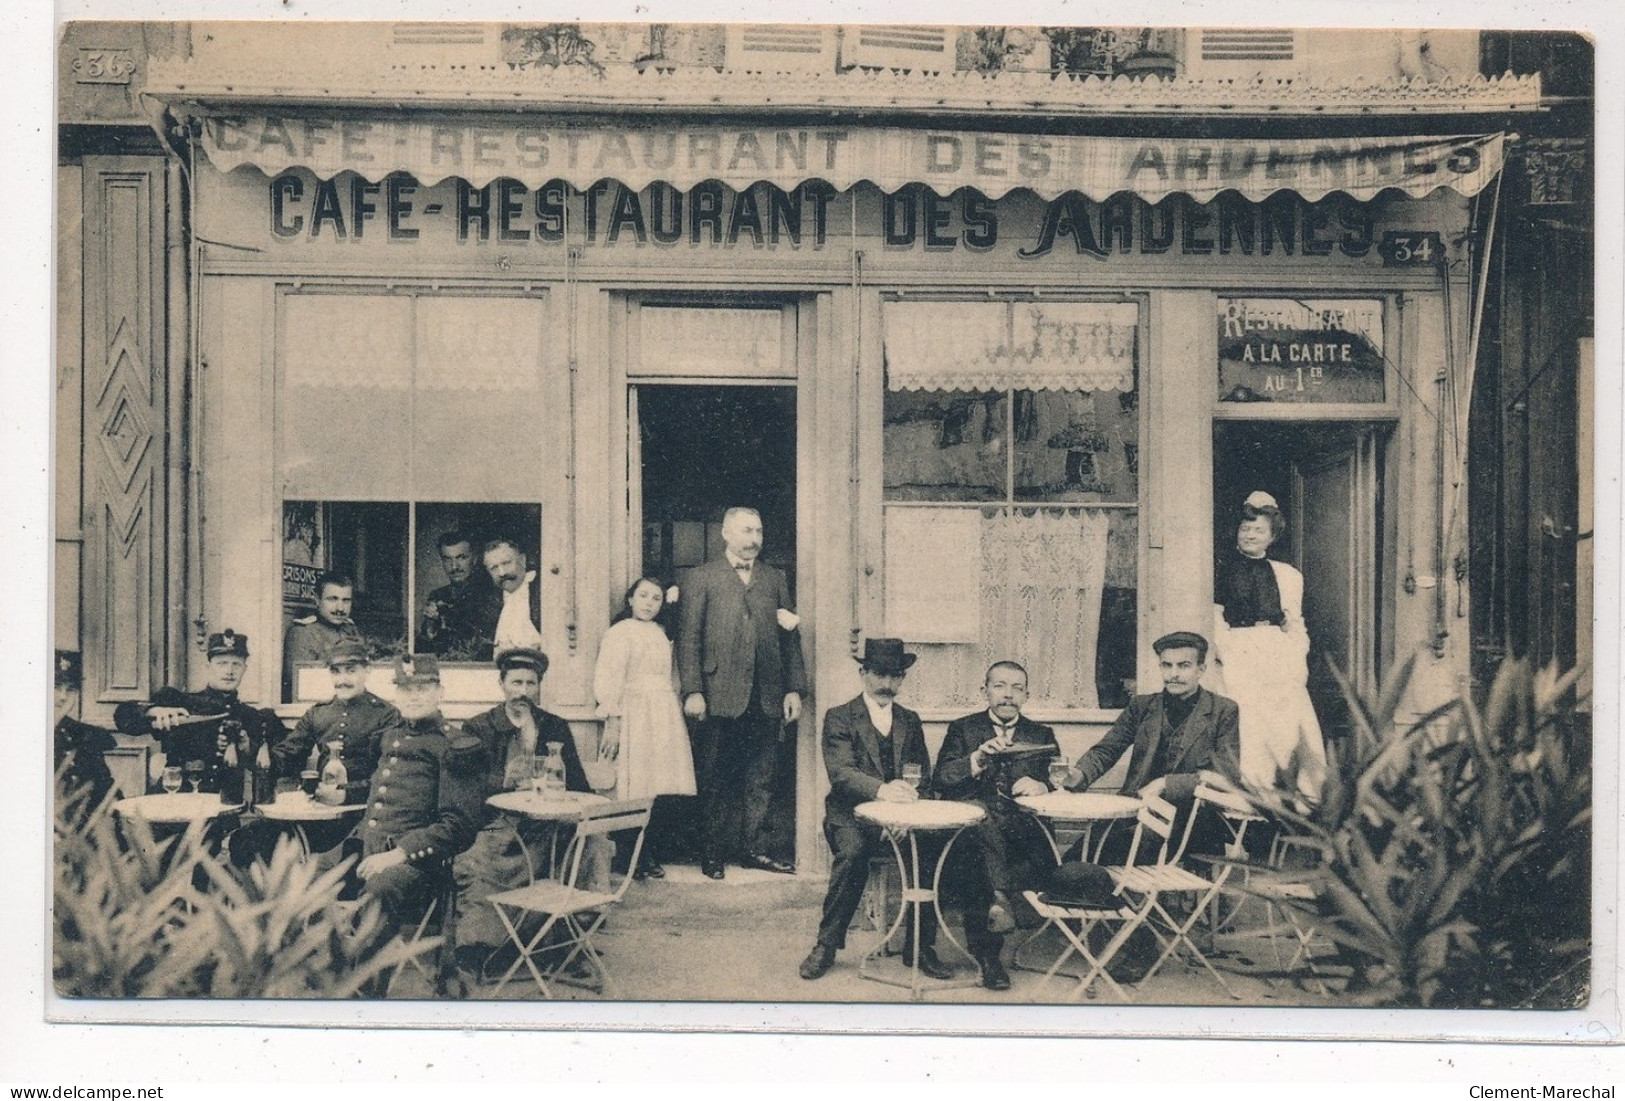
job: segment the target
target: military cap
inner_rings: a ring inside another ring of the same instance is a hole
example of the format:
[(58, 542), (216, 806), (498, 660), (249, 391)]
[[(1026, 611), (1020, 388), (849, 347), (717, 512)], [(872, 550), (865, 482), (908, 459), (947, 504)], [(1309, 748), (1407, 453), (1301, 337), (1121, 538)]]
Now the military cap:
[(394, 673), (394, 683), (398, 686), (433, 684), (440, 684), (440, 670), (437, 656), (430, 654), (403, 654), (396, 658)]
[(369, 654), (365, 642), (353, 639), (343, 639), (333, 644), (328, 653), (327, 664), (331, 667), (350, 664), (368, 664)]
[(539, 678), (544, 677), (549, 665), (549, 660), (544, 652), (533, 648), (512, 648), (504, 651), (497, 655), (496, 664), (500, 675), (517, 668), (534, 670)]
[(1200, 634), (1189, 631), (1175, 631), (1164, 635), (1155, 640), (1152, 645), (1153, 651), (1159, 655), (1166, 650), (1176, 648), (1194, 648), (1198, 653), (1200, 661), (1205, 661), (1209, 647), (1208, 641)]
[(59, 649), (55, 651), (54, 674), (55, 687), (80, 688), (82, 683), (82, 665), (80, 652)]
[(248, 636), (236, 632), (228, 627), (221, 632), (212, 634), (208, 638), (206, 651), (209, 658), (220, 656), (233, 656), (245, 659), (249, 657)]

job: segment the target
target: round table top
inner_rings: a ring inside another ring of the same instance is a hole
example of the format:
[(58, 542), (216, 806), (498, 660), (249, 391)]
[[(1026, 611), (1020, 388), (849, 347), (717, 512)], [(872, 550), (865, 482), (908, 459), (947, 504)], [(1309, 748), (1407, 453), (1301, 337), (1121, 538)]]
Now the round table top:
[(568, 820), (576, 818), (588, 807), (610, 803), (607, 797), (593, 793), (569, 791), (543, 795), (527, 789), (497, 793), (487, 799), (487, 804), (499, 810), (538, 820)]
[(177, 792), (172, 794), (167, 792), (126, 798), (115, 802), (112, 809), (118, 814), (141, 818), (149, 822), (167, 824), (182, 824), (209, 819), (241, 809), (241, 803), (223, 803), (218, 793)]
[(1144, 802), (1138, 798), (1103, 792), (1088, 792), (1053, 791), (1041, 795), (1023, 796), (1016, 798), (1017, 803), (1043, 817), (1055, 819), (1098, 820), (1130, 818), (1136, 816)]
[(278, 792), (274, 802), (267, 804), (258, 804), (257, 808), (263, 817), (274, 820), (296, 822), (321, 821), (337, 821), (349, 813), (364, 811), (365, 805), (361, 803), (334, 805), (319, 802), (302, 791)]
[(925, 831), (962, 828), (976, 823), (986, 816), (986, 811), (978, 805), (962, 802), (942, 800), (919, 800), (911, 802), (894, 802), (877, 800), (858, 804), (853, 813), (859, 818), (884, 828)]

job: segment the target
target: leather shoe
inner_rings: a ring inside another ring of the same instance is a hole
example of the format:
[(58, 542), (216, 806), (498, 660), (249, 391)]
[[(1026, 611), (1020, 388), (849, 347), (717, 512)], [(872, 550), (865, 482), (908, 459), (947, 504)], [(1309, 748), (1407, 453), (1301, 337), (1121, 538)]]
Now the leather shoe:
[(723, 864), (719, 861), (708, 861), (703, 862), (702, 867), (702, 871), (705, 876), (714, 880), (722, 880), (725, 876), (725, 869)]
[(743, 867), (782, 874), (792, 874), (796, 871), (794, 865), (774, 858), (766, 854), (760, 853), (754, 853), (746, 856), (742, 863)]
[[(931, 979), (940, 980), (945, 980), (953, 977), (953, 971), (943, 964), (932, 948), (923, 948), (917, 954), (917, 962), (920, 973)], [(905, 954), (905, 962), (912, 966), (916, 963), (915, 959)]]
[(1011, 985), (1011, 979), (998, 955), (990, 954), (979, 961), (981, 968), (981, 985), (989, 990), (1002, 991), (1010, 989)]
[(836, 952), (834, 948), (823, 944), (816, 944), (799, 966), (799, 976), (805, 980), (814, 980), (824, 975), (833, 965)]

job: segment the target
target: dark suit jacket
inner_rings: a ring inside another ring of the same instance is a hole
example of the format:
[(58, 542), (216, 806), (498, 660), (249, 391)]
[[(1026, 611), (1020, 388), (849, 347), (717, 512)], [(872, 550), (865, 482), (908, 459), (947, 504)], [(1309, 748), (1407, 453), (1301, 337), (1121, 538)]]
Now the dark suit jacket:
[[(469, 613), (470, 620), (477, 629), (477, 636), (468, 642), (473, 657), (467, 660), (488, 661), (495, 657), (495, 635), (504, 605), (503, 589), (492, 582), (476, 592), (473, 608)], [(534, 566), (530, 566), (537, 573), (530, 583), (528, 615), (533, 626), (541, 629), (541, 591), (543, 584), (543, 571)]]
[[(1234, 701), (1199, 688), (1199, 697), (1187, 723), (1183, 751), (1169, 764), (1166, 797), (1175, 802), (1189, 797), (1195, 786), (1197, 771), (1208, 768), (1236, 781), (1239, 761), (1239, 708)], [(1083, 778), (1071, 789), (1084, 790), (1111, 769), (1131, 743), (1133, 748), (1122, 792), (1132, 796), (1153, 779), (1152, 764), (1163, 735), (1164, 722), (1163, 693), (1136, 695), (1104, 738), (1076, 762)]]
[[(1047, 783), (1048, 765), (1055, 757), (1042, 754), (1008, 758), (993, 758), (979, 776), (970, 775), (970, 758), (975, 749), (994, 735), (994, 724), (986, 710), (955, 720), (949, 725), (933, 779), (933, 789), (945, 798), (977, 802), (995, 813), (1006, 808), (1013, 782), (1022, 776)], [(1015, 727), (1015, 743), (1019, 746), (1035, 745), (1052, 747), (1059, 754), (1059, 748), (1052, 728), (1020, 716)]]
[[(853, 808), (861, 803), (874, 800), (884, 779), (879, 734), (870, 718), (863, 699), (860, 695), (850, 701), (827, 711), (824, 720), (822, 750), (831, 789), (826, 798), (826, 816), (851, 818)], [(905, 761), (920, 764), (922, 777), (930, 775), (930, 761), (919, 716), (907, 708), (894, 703), (891, 735), (893, 752), (892, 775), (900, 778)]]
[(709, 717), (736, 718), (745, 712), (755, 686), (763, 712), (770, 716), (781, 716), (783, 697), (789, 692), (806, 693), (806, 678), (798, 632), (783, 630), (776, 621), (776, 611), (793, 607), (785, 576), (778, 569), (758, 559), (752, 570), (752, 583), (747, 587), (724, 557), (692, 569), (681, 593), (677, 656), (682, 695), (704, 694)]

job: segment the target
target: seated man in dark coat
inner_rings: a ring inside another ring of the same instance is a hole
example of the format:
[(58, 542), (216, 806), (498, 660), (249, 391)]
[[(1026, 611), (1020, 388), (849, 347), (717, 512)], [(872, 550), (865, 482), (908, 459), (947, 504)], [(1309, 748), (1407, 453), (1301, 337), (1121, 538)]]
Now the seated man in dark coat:
[[(868, 801), (913, 802), (921, 794), (902, 776), (906, 764), (919, 765), (922, 776), (929, 772), (929, 756), (918, 714), (894, 702), (908, 669), (916, 661), (899, 639), (869, 639), (859, 663), (864, 689), (858, 697), (825, 713), (822, 749), (830, 784), (823, 830), (834, 855), (815, 946), (799, 967), (800, 977), (813, 981), (829, 971), (859, 905), (873, 856), (886, 850), (880, 829), (857, 819), (853, 808)], [(1010, 979), (1001, 962), (1002, 936), (987, 928), (991, 895), (984, 863), (973, 854), (951, 860), (942, 872), (944, 894), (958, 893), (969, 951), (981, 967), (983, 986), (996, 990), (1009, 989)], [(940, 980), (953, 974), (935, 955), (936, 918), (932, 908), (924, 907), (921, 914), (919, 944), (905, 946), (905, 955), (913, 964), (916, 948), (919, 971)], [(926, 835), (920, 839), (922, 876), (935, 865), (942, 842)], [(975, 844), (968, 833), (953, 850), (954, 858)]]
[(1036, 817), (1015, 802), (1015, 797), (1046, 794), (1050, 789), (1046, 779), (1049, 763), (1061, 752), (1051, 727), (1034, 722), (1020, 712), (1028, 696), (1027, 672), (1019, 663), (1002, 660), (990, 666), (983, 681), (988, 708), (950, 722), (933, 777), (933, 787), (943, 798), (977, 803), (989, 813), (975, 828), (994, 893), (990, 922), (995, 931), (1008, 932), (1012, 926), (1012, 899), (1021, 891), (1045, 884), (1056, 862), (1043, 826)]
[(168, 686), (155, 693), (151, 701), (131, 701), (119, 705), (115, 712), (116, 729), (130, 735), (155, 735), (169, 764), (184, 767), (189, 761), (203, 762), (200, 791), (219, 792), (227, 741), (222, 735), (222, 727), (232, 723), (239, 724), (250, 740), (250, 751), (256, 755), (263, 745), (274, 752), (286, 732), (278, 716), (269, 708), (256, 708), (240, 700), (237, 689), (246, 672), (249, 655), (248, 638), (228, 628), (207, 638), (207, 682), (202, 691), (190, 692)]
[(323, 855), (322, 862), (329, 866), (353, 852), (361, 857), (354, 870), (364, 898), (376, 899), (392, 921), (409, 921), (433, 899), (454, 858), (471, 844), (479, 821), (483, 799), (484, 753), (478, 738), (452, 733), (439, 710), (442, 694), (437, 657), (413, 654), (397, 659), (394, 677), (400, 721), (381, 732), (381, 754), (367, 806), (351, 837), (338, 850)]
[(78, 720), (74, 715), (79, 701), (82, 679), (80, 654), (75, 651), (56, 650), (55, 655), (54, 688), (55, 719), (54, 736), (54, 770), (59, 776), (57, 791), (59, 796), (70, 796), (84, 788), (89, 789), (83, 809), (86, 813), (100, 804), (113, 787), (113, 778), (104, 758), (106, 752), (117, 746), (112, 734), (104, 729)]

